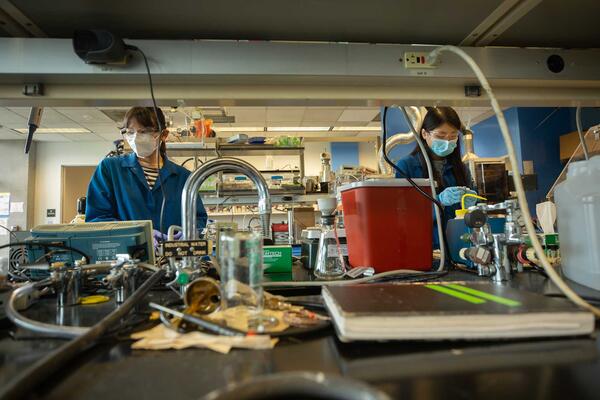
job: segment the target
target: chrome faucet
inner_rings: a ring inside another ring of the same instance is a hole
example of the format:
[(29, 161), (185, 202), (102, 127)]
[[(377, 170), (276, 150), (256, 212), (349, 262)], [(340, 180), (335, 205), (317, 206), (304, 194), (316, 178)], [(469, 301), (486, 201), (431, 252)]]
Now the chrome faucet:
[(267, 183), (259, 171), (250, 164), (240, 159), (229, 157), (223, 157), (206, 162), (192, 173), (188, 178), (184, 186), (182, 196), (182, 217), (183, 239), (188, 240), (198, 239), (197, 224), (197, 199), (199, 194), (199, 190), (203, 182), (212, 175), (219, 172), (233, 172), (245, 175), (251, 179), (257, 187), (259, 200), (258, 205), (262, 229), (263, 238), (271, 238), (271, 232), (270, 224), (271, 214), (271, 201)]

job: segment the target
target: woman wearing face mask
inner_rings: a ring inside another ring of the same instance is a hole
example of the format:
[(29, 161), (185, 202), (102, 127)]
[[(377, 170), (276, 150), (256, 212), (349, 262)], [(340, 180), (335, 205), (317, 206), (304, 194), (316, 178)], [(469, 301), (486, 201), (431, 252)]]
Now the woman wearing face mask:
[[(164, 235), (171, 225), (181, 226), (181, 203), (182, 189), (191, 172), (167, 159), (165, 141), (169, 131), (164, 128), (161, 133), (159, 126), (165, 128), (165, 117), (158, 108), (158, 121), (154, 109), (150, 107), (133, 107), (126, 113), (122, 134), (134, 152), (120, 157), (105, 158), (98, 166), (88, 187), (86, 213), (86, 222), (142, 220), (152, 220), (155, 240), (162, 237), (160, 229)], [(207, 219), (207, 214), (199, 198), (197, 208), (198, 230), (204, 229)], [(161, 209), (163, 202), (163, 193), (166, 198), (161, 222)]]
[[(462, 124), (458, 115), (452, 107), (435, 107), (429, 108), (423, 120), (420, 132), (423, 139), (426, 143), (427, 151), (433, 167), (434, 179), (437, 184), (438, 199), (444, 206), (444, 214), (443, 221), (444, 229), (448, 220), (454, 218), (456, 210), (460, 208), (460, 203), (463, 194), (468, 193), (476, 194), (476, 192), (470, 189), (473, 185), (469, 172), (462, 162), (459, 141), (459, 131)], [(396, 177), (424, 178), (428, 176), (425, 161), (417, 145), (410, 154), (399, 161), (397, 165), (402, 173), (396, 172)], [(471, 206), (475, 204), (476, 200), (472, 198), (465, 198), (466, 206)], [(437, 231), (434, 229), (435, 243), (438, 244)]]

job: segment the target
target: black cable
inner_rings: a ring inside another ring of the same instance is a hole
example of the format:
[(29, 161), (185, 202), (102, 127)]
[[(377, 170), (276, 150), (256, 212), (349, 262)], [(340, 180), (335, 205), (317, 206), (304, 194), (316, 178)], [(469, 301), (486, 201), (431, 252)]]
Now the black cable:
[[(194, 160), (194, 157), (191, 157), (187, 159), (180, 165), (183, 167), (190, 161)], [(203, 164), (203, 161), (198, 157), (196, 157), (196, 161), (201, 165)]]
[(188, 163), (190, 161), (194, 160), (194, 157), (191, 157), (187, 159), (181, 163), (181, 166), (184, 167), (186, 163)]
[(15, 239), (17, 239), (17, 237), (12, 230), (11, 230), (5, 226), (4, 225), (0, 225), (0, 229), (1, 228), (7, 231), (10, 235), (12, 237)]
[[(437, 206), (441, 213), (443, 213), (443, 207), (441, 203), (431, 195), (422, 190), (417, 184), (394, 163), (390, 160), (386, 151), (386, 143), (387, 139), (386, 124), (387, 111), (388, 107), (386, 106), (384, 109), (382, 117), (383, 142), (382, 147), (382, 151), (385, 161), (396, 171), (404, 178), (422, 195)], [(432, 177), (429, 178), (433, 179)]]
[(135, 306), (143, 300), (146, 294), (156, 282), (160, 280), (164, 274), (165, 270), (159, 270), (154, 273), (121, 305), (82, 335), (70, 341), (52, 352), (23, 371), (15, 378), (3, 386), (0, 390), (0, 399), (6, 400), (27, 398), (31, 391), (37, 388), (55, 373), (64, 369), (65, 365), (81, 353), (93, 347), (98, 341), (103, 336), (115, 325), (119, 323), (131, 310)]
[[(137, 46), (127, 45), (127, 48), (139, 52), (143, 57), (147, 73), (152, 101), (157, 124), (159, 129), (160, 135), (162, 135), (164, 128), (160, 121), (157, 104), (155, 98), (152, 77), (148, 61), (146, 56), (144, 52), (139, 48)], [(166, 200), (166, 194), (160, 171), (160, 146), (158, 147), (156, 156), (157, 160), (157, 164), (159, 167), (158, 179), (163, 197), (160, 216), (159, 221), (159, 227), (161, 234), (165, 234), (164, 233), (164, 228), (163, 223), (164, 211)], [(163, 244), (165, 238), (161, 235), (160, 240), (158, 240), (159, 244)]]
[(228, 196), (216, 207), (221, 207), (230, 199), (231, 199), (232, 196)]
[(5, 244), (0, 246), (0, 250), (1, 249), (9, 247), (26, 246), (38, 246), (46, 248), (52, 247), (59, 248), (72, 251), (77, 253), (81, 255), (85, 258), (87, 263), (91, 262), (91, 258), (87, 254), (80, 250), (67, 245), (55, 243), (37, 242), (33, 241), (31, 242), (18, 242)]

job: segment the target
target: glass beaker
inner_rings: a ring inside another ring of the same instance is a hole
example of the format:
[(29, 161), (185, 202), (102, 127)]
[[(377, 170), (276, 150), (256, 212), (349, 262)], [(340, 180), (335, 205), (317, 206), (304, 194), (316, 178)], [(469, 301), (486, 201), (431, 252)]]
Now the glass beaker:
[(263, 293), (261, 284), (263, 271), (263, 259), (262, 236), (255, 232), (243, 232), (221, 231), (219, 239), (220, 244), (219, 261), (221, 268), (221, 308), (225, 309), (240, 306), (246, 306), (258, 311), (262, 310), (263, 298)]
[[(220, 235), (220, 254), (219, 261), (221, 268), (221, 309), (226, 315), (228, 309), (236, 308), (236, 312), (227, 314), (247, 318), (247, 326), (250, 331), (262, 332), (278, 324), (277, 318), (263, 314), (263, 291), (262, 287), (263, 267), (263, 241), (262, 234), (258, 232), (242, 232), (222, 231)], [(231, 323), (226, 318), (226, 323)]]

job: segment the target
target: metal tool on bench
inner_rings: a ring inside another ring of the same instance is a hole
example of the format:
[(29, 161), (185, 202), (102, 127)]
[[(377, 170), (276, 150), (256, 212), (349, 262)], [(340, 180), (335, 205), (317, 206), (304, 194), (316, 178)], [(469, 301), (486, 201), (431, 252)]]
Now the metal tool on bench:
[(120, 304), (124, 302), (136, 289), (136, 280), (139, 270), (136, 265), (136, 262), (127, 254), (120, 254), (115, 262), (111, 263), (111, 271), (104, 279), (105, 282), (109, 284), (115, 291), (115, 298), (117, 303)]

